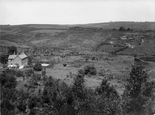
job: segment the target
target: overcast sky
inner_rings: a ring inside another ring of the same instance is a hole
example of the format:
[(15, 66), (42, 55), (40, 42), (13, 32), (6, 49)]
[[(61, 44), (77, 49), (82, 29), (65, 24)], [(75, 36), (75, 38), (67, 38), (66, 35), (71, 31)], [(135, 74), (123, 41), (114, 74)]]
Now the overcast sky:
[(155, 21), (155, 0), (0, 0), (0, 24), (53, 24), (75, 24), (92, 23), (96, 23), (114, 21)]

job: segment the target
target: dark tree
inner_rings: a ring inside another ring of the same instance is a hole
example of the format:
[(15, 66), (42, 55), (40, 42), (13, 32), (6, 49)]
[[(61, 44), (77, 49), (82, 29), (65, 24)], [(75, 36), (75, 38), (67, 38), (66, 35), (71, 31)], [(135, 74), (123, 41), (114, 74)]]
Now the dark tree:
[(126, 29), (125, 28), (121, 26), (119, 29), (119, 31), (125, 31)]
[(17, 47), (13, 46), (9, 47), (8, 48), (8, 53), (9, 55), (16, 54), (17, 54)]
[(0, 73), (0, 83), (2, 87), (9, 88), (15, 88), (17, 83), (16, 81), (16, 77), (15, 79), (16, 72), (14, 70), (10, 70), (9, 69), (5, 70), (1, 75)]
[(6, 64), (8, 61), (8, 55), (1, 55), (0, 57), (0, 61), (2, 64)]
[(106, 79), (103, 79), (101, 84), (96, 90), (97, 96), (94, 98), (98, 98), (96, 99), (96, 103), (95, 101), (94, 103), (96, 107), (96, 111), (98, 108), (101, 113), (102, 111), (102, 114), (109, 115), (117, 115), (117, 114), (119, 115), (121, 113), (120, 98), (116, 90), (113, 86), (110, 85)]
[(14, 115), (14, 107), (15, 109), (14, 103), (16, 100), (16, 86), (17, 82), (16, 84), (15, 72), (12, 70), (5, 70), (1, 75), (0, 73), (0, 78), (1, 94), (1, 104), (0, 102), (1, 110), (1, 114), (4, 115)]
[(96, 68), (92, 65), (88, 65), (84, 67), (84, 71), (85, 75), (89, 75), (88, 74), (92, 75), (96, 75), (97, 73), (97, 72)]
[(148, 113), (147, 113), (150, 108), (149, 104), (152, 99), (153, 93), (153, 89), (155, 89), (155, 82), (153, 85), (153, 83), (148, 81), (148, 76), (146, 72), (142, 66), (134, 65), (131, 70), (130, 75), (130, 76), (127, 80), (127, 85), (126, 83), (125, 90), (123, 96), (123, 106), (124, 114), (142, 115), (150, 114)]
[(110, 86), (110, 82), (109, 84), (108, 81), (105, 79), (103, 79), (101, 84), (100, 87), (97, 88), (97, 89), (98, 94), (100, 94), (104, 95), (108, 97), (112, 96), (113, 97), (118, 97), (118, 93), (117, 92), (113, 86)]
[(37, 71), (41, 71), (42, 69), (42, 67), (41, 63), (37, 62), (34, 66), (34, 70)]
[(147, 83), (148, 77), (147, 73), (144, 71), (144, 67), (135, 65), (132, 67), (131, 73), (130, 71), (130, 76), (127, 80), (128, 85), (127, 83), (126, 88), (128, 95), (132, 98), (137, 98), (141, 93), (142, 89), (141, 89), (143, 86), (144, 85)]
[(84, 75), (82, 74), (78, 74), (74, 80), (74, 83), (72, 87), (72, 91), (75, 96), (80, 99), (84, 98), (85, 94), (84, 93)]
[(29, 56), (28, 59), (28, 65), (32, 65), (32, 57)]
[(129, 28), (127, 28), (127, 31), (131, 31), (131, 29)]

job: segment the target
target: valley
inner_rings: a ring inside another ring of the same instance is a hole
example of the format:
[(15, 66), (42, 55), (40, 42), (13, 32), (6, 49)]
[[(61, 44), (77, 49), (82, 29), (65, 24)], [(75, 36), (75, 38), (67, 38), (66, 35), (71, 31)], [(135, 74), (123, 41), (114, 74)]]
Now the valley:
[[(117, 95), (110, 97), (112, 99), (117, 97), (117, 103), (114, 101), (109, 101), (111, 103), (118, 104), (123, 107), (120, 103), (122, 98), (127, 87), (129, 78), (134, 74), (139, 75), (139, 70), (134, 70), (134, 67), (143, 67), (148, 76), (148, 81), (153, 84), (155, 80), (155, 22), (110, 22), (106, 23), (73, 25), (43, 25), (39, 24), (17, 25), (1, 25), (0, 36), (0, 57), (1, 61), (0, 66), (0, 72), (3, 77), (10, 74), (6, 71), (13, 71), (17, 83), (15, 89), (18, 91), (22, 91), (25, 95), (27, 94), (31, 97), (35, 97), (43, 96), (39, 99), (45, 98), (45, 102), (37, 102), (45, 104), (42, 106), (34, 105), (38, 108), (32, 108), (38, 111), (44, 111), (42, 108), (46, 109), (47, 101), (46, 99), (57, 96), (55, 100), (59, 102), (59, 97), (63, 100), (70, 98), (66, 96), (74, 95), (76, 94), (68, 94), (68, 90), (74, 91), (74, 86), (77, 85), (77, 93), (80, 87), (84, 88), (79, 90), (89, 95), (87, 95), (88, 100), (91, 99), (98, 101), (101, 95), (98, 90), (102, 90), (105, 86), (105, 93), (108, 93), (108, 90)], [(23, 53), (26, 55), (28, 60), (27, 64), (21, 68), (8, 68), (9, 55), (16, 55), (18, 56)], [(46, 91), (49, 91), (49, 97), (46, 97)], [(76, 83), (79, 78), (81, 84)], [(75, 101), (75, 107), (79, 105)], [(96, 104), (96, 101), (91, 103)], [(97, 108), (99, 106), (93, 106)], [(101, 112), (102, 115), (105, 112)], [(155, 109), (152, 109), (153, 112)], [(49, 106), (51, 106), (50, 102)]]

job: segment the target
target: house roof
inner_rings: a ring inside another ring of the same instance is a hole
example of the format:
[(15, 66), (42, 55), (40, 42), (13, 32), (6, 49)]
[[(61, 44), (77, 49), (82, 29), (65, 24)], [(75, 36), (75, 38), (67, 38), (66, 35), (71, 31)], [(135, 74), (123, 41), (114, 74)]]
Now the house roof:
[(27, 55), (23, 53), (24, 54), (20, 54), (19, 56), (22, 60), (23, 59), (27, 57)]
[[(23, 59), (27, 57), (27, 55), (23, 53), (19, 55), (18, 54), (19, 58)], [(9, 55), (8, 59), (15, 59), (17, 56), (18, 55)]]
[(9, 55), (8, 59), (13, 59), (18, 55)]

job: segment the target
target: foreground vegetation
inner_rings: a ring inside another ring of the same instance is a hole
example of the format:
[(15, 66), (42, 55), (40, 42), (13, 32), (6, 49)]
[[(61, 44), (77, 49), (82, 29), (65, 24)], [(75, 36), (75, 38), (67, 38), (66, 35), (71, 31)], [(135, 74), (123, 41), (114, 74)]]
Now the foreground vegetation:
[[(87, 67), (83, 69), (79, 70), (79, 71), (74, 79), (73, 85), (67, 85), (64, 81), (54, 79), (52, 76), (46, 76), (46, 72), (39, 77), (39, 74), (35, 74), (33, 70), (28, 71), (24, 73), (20, 71), (11, 70), (7, 69), (0, 75), (1, 91), (1, 102), (0, 100), (1, 107), (1, 111), (2, 115), (102, 115), (149, 115), (155, 113), (155, 97), (154, 93), (155, 87), (155, 82), (149, 81), (148, 76), (144, 67), (135, 65), (131, 68), (130, 77), (126, 79), (124, 87), (124, 91), (123, 95), (119, 95), (114, 86), (111, 86), (106, 78), (102, 80), (100, 86), (95, 89), (92, 89), (85, 87), (84, 82), (85, 82), (84, 77), (88, 74), (96, 74), (95, 67)], [(18, 83), (17, 78), (21, 76), (29, 78), (29, 84), (26, 84), (27, 90), (22, 89), (17, 87)], [(40, 87), (36, 93), (35, 88)]]

